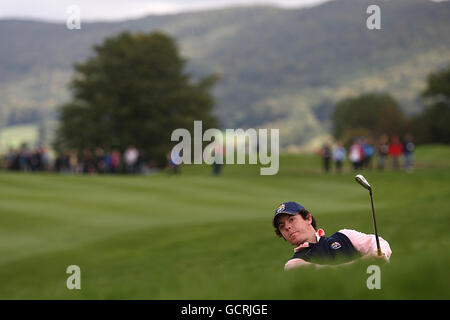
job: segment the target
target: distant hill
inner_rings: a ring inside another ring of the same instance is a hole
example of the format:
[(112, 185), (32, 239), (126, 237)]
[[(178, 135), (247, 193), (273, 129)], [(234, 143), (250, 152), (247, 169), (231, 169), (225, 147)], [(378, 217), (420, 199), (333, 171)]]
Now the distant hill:
[[(107, 37), (124, 30), (137, 31), (163, 30), (176, 38), (184, 56), (190, 60), (188, 70), (195, 76), (213, 73), (221, 74), (221, 80), (214, 92), (218, 102), (216, 111), (224, 128), (251, 127), (271, 127), (280, 128), (282, 147), (304, 144), (327, 133), (330, 125), (329, 120), (334, 103), (343, 97), (369, 91), (387, 91), (400, 100), (407, 113), (419, 112), (420, 104), (418, 97), (428, 73), (450, 63), (450, 2), (432, 2), (425, 0), (376, 1), (372, 0), (335, 0), (312, 8), (294, 9), (282, 9), (274, 7), (244, 7), (160, 16), (151, 16), (140, 19), (107, 23), (84, 23), (81, 30), (68, 30), (64, 23), (11, 20), (0, 20), (0, 126), (7, 124), (21, 124), (16, 111), (28, 113), (25, 117), (30, 122), (55, 117), (55, 108), (69, 98), (68, 83), (72, 75), (72, 64), (89, 56), (92, 46)], [(371, 4), (378, 4), (381, 9), (381, 30), (374, 31), (366, 29), (366, 8)]]

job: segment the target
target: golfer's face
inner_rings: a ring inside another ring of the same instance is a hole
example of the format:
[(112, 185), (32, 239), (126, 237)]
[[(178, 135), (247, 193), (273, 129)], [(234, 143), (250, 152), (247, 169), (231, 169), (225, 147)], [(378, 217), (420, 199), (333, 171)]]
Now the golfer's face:
[(287, 241), (296, 246), (301, 244), (309, 239), (311, 235), (311, 219), (304, 220), (300, 214), (292, 215), (286, 215), (281, 216), (278, 220), (278, 227), (282, 235)]

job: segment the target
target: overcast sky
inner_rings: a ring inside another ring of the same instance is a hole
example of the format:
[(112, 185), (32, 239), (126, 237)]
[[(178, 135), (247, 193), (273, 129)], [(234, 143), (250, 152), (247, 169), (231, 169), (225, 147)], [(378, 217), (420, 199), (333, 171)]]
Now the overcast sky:
[(162, 14), (222, 7), (234, 5), (273, 4), (284, 7), (295, 7), (308, 6), (325, 2), (331, 0), (155, 0), (157, 1), (149, 0), (0, 0), (0, 19), (7, 18), (32, 18), (42, 20), (61, 21), (65, 21), (69, 14), (67, 10), (71, 5), (75, 5), (80, 8), (81, 14), (81, 19), (86, 21), (99, 20), (114, 20), (139, 17), (151, 14)]

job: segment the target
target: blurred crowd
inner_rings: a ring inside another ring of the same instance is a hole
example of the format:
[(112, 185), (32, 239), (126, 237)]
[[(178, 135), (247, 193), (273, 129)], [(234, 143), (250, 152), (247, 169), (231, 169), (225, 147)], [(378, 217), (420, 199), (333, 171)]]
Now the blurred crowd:
[[(16, 150), (11, 150), (0, 157), (0, 169), (27, 172), (41, 171), (74, 174), (115, 174), (119, 173), (136, 174), (150, 174), (158, 171), (158, 166), (155, 160), (150, 159), (146, 153), (131, 145), (124, 151), (114, 150), (106, 151), (99, 147), (94, 150), (84, 149), (80, 155), (75, 149), (52, 155), (46, 147), (39, 147), (31, 150), (24, 145)], [(372, 138), (362, 137), (356, 137), (349, 146), (345, 147), (342, 142), (337, 142), (334, 146), (326, 142), (318, 152), (321, 157), (324, 171), (329, 173), (333, 168), (337, 172), (341, 172), (347, 162), (352, 170), (369, 170), (374, 169), (383, 170), (389, 168), (396, 170), (403, 169), (409, 172), (413, 170), (413, 158), (415, 146), (411, 134), (407, 134), (401, 139), (397, 136), (382, 135), (375, 143)], [(171, 153), (167, 153), (167, 172), (179, 175), (180, 169), (177, 159), (172, 159)], [(213, 164), (213, 175), (220, 175), (222, 168), (221, 164)], [(224, 154), (220, 149), (217, 154)]]
[(46, 147), (41, 147), (34, 149), (29, 149), (24, 145), (17, 150), (11, 150), (1, 157), (1, 168), (4, 170), (10, 170), (26, 172), (41, 171), (66, 173), (77, 174), (101, 174), (105, 173), (112, 174), (120, 173), (137, 174), (149, 174), (158, 171), (156, 162), (148, 158), (145, 152), (139, 150), (134, 146), (130, 146), (122, 153), (118, 150), (113, 150), (106, 152), (101, 148), (96, 148), (93, 153), (90, 149), (85, 149), (80, 155), (77, 151), (73, 150), (63, 152), (51, 157)]
[(51, 168), (51, 162), (48, 150), (46, 147), (41, 147), (31, 150), (27, 149), (25, 145), (17, 150), (12, 150), (12, 149), (1, 157), (1, 167), (3, 170), (26, 171), (49, 171)]
[(406, 134), (401, 140), (399, 136), (392, 136), (382, 135), (375, 143), (372, 138), (362, 137), (356, 137), (347, 149), (341, 141), (333, 146), (326, 142), (318, 153), (322, 157), (323, 168), (326, 173), (332, 170), (331, 166), (333, 165), (336, 172), (341, 172), (344, 165), (348, 160), (352, 170), (370, 170), (375, 168), (379, 170), (383, 170), (389, 168), (396, 170), (403, 169), (409, 172), (413, 171), (413, 158), (415, 146), (411, 134)]

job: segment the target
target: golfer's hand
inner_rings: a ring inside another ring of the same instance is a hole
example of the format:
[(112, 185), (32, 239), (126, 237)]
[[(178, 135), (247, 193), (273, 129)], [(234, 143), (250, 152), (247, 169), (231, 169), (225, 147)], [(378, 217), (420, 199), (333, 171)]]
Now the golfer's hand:
[(387, 257), (383, 252), (381, 256), (376, 253), (372, 254), (371, 254), (363, 256), (362, 259), (367, 260), (371, 260), (375, 262), (373, 263), (388, 263), (389, 261), (388, 257)]

